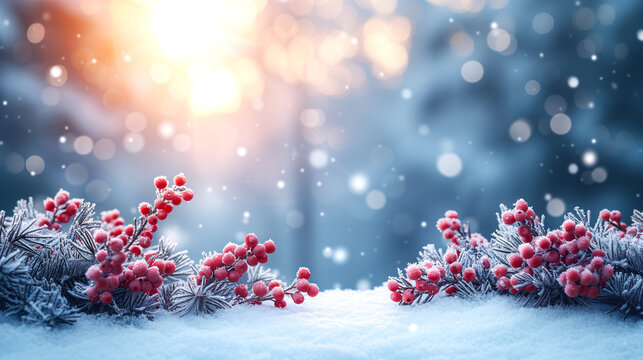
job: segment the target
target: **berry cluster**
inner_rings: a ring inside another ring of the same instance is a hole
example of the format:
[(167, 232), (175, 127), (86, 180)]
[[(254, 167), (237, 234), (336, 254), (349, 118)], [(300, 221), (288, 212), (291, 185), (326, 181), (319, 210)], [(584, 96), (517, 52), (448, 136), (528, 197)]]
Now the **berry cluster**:
[(305, 298), (304, 293), (311, 297), (315, 297), (319, 293), (319, 289), (317, 285), (309, 282), (311, 274), (309, 268), (301, 267), (297, 272), (296, 278), (291, 284), (287, 286), (278, 280), (271, 280), (267, 286), (265, 281), (257, 281), (252, 286), (252, 295), (249, 297), (249, 291), (246, 285), (238, 285), (234, 291), (238, 298), (235, 303), (243, 303), (260, 304), (266, 301), (273, 301), (275, 307), (280, 308), (284, 308), (287, 304), (285, 300), (286, 296), (290, 296), (294, 304), (299, 304), (303, 303)]
[[(113, 299), (111, 291), (120, 287), (136, 292), (141, 291), (150, 295), (157, 293), (159, 288), (163, 283), (163, 276), (173, 274), (177, 266), (172, 262), (156, 259), (156, 252), (147, 252), (142, 260), (133, 261), (142, 255), (143, 249), (150, 247), (153, 235), (158, 229), (158, 222), (165, 219), (175, 206), (180, 204), (182, 200), (189, 201), (193, 198), (192, 190), (185, 188), (186, 178), (182, 173), (174, 177), (174, 185), (169, 187), (166, 177), (158, 177), (153, 181), (157, 191), (157, 197), (153, 207), (148, 203), (141, 203), (139, 207), (140, 217), (131, 224), (126, 225), (118, 210), (105, 211), (101, 215), (101, 228), (94, 233), (94, 241), (97, 245), (98, 251), (94, 254), (98, 264), (89, 268), (86, 273), (87, 278), (94, 284), (85, 290), (90, 301), (100, 301), (106, 304), (111, 303)], [(130, 259), (126, 270), (122, 265)]]
[(70, 195), (67, 191), (60, 189), (53, 199), (49, 198), (45, 199), (43, 203), (45, 211), (45, 215), (38, 220), (37, 225), (41, 227), (45, 226), (51, 230), (60, 231), (61, 229), (61, 225), (69, 222), (74, 215), (76, 215), (83, 200), (77, 199), (70, 199)]
[[(200, 285), (203, 281), (226, 281), (236, 284), (248, 269), (268, 261), (268, 255), (275, 252), (276, 246), (272, 239), (260, 244), (256, 234), (246, 234), (243, 244), (228, 243), (223, 249), (222, 253), (216, 253), (206, 258), (198, 272), (198, 275), (192, 278)], [(287, 287), (276, 279), (269, 282), (257, 281), (251, 285), (252, 295), (246, 284), (238, 284), (233, 291), (236, 296), (234, 304), (248, 303), (259, 304), (265, 301), (273, 301), (275, 306), (281, 308), (286, 307), (285, 296), (290, 296), (295, 304), (301, 304), (304, 300), (304, 292), (313, 297), (319, 293), (318, 285), (307, 282), (311, 272), (306, 268), (300, 268), (297, 274), (297, 279)]]
[(620, 211), (616, 210), (610, 211), (607, 209), (603, 209), (600, 213), (600, 218), (608, 224), (608, 229), (612, 228), (616, 229), (620, 231), (620, 237), (622, 238), (628, 235), (639, 239), (643, 238), (643, 227), (638, 228), (634, 226), (629, 226), (624, 222), (621, 221), (622, 216)]
[[(613, 268), (609, 265), (605, 265), (603, 258), (606, 254), (601, 250), (591, 250), (593, 234), (581, 223), (576, 223), (571, 220), (567, 220), (561, 225), (561, 230), (552, 231), (541, 237), (535, 226), (539, 220), (524, 200), (520, 198), (513, 212), (509, 211), (503, 213), (502, 219), (505, 224), (514, 226), (523, 243), (517, 246), (517, 252), (510, 253), (506, 257), (509, 268), (502, 264), (495, 266), (493, 272), (497, 279), (496, 286), (499, 290), (507, 290), (514, 295), (524, 291), (528, 293), (537, 289), (530, 277), (520, 275), (525, 274), (534, 275), (534, 270), (542, 267), (550, 271), (554, 274), (560, 274), (558, 279), (566, 294), (572, 299), (579, 295), (594, 298), (599, 294), (599, 286), (604, 286), (613, 273)], [(583, 273), (582, 282), (578, 276)]]
[(275, 253), (276, 247), (275, 243), (271, 239), (260, 245), (256, 234), (247, 234), (243, 244), (228, 243), (223, 249), (223, 253), (216, 253), (205, 260), (196, 277), (197, 284), (201, 284), (203, 278), (207, 282), (213, 277), (218, 280), (227, 280), (231, 282), (238, 282), (242, 275), (248, 270), (249, 266), (256, 266), (260, 263), (267, 263), (269, 254)]
[(391, 292), (390, 297), (392, 301), (405, 304), (412, 304), (416, 299), (420, 301), (425, 296), (427, 301), (444, 289), (444, 293), (450, 296), (457, 294), (456, 284), (461, 281), (474, 284), (479, 277), (479, 273), (484, 271), (490, 267), (490, 259), (484, 255), (478, 262), (473, 263), (468, 267), (463, 267), (462, 260), (464, 252), (476, 253), (488, 244), (487, 240), (478, 233), (470, 234), (467, 226), (460, 223), (457, 212), (451, 210), (446, 212), (444, 217), (438, 220), (437, 227), (442, 233), (444, 238), (451, 241), (445, 254), (439, 259), (428, 260), (418, 263), (409, 265), (406, 270), (406, 279), (391, 278), (386, 285)]
[(436, 226), (446, 240), (450, 240), (456, 249), (460, 250), (460, 249), (468, 247), (476, 247), (488, 244), (487, 240), (479, 233), (470, 234), (467, 225), (463, 225), (459, 219), (457, 211), (450, 210), (446, 212), (444, 217), (438, 220)]
[(533, 209), (528, 206), (527, 202), (523, 199), (519, 199), (515, 204), (513, 211), (505, 211), (502, 215), (502, 221), (507, 225), (512, 225), (516, 224), (518, 227), (518, 235), (522, 238), (523, 242), (528, 243), (532, 241), (534, 233), (533, 228), (538, 222), (539, 220)]

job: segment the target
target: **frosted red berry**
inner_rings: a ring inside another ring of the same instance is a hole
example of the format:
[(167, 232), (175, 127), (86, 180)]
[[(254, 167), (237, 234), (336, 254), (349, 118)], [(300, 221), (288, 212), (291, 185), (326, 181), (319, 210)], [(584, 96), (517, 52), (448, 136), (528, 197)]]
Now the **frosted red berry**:
[(292, 299), (295, 304), (299, 304), (303, 303), (305, 298), (304, 295), (299, 292), (295, 292), (297, 293), (293, 293), (291, 296)]
[(161, 190), (166, 188), (168, 184), (168, 183), (167, 179), (163, 176), (161, 176), (154, 179), (154, 184), (157, 189)]
[(181, 194), (182, 199), (189, 202), (190, 201), (193, 199), (194, 195), (193, 191), (190, 189), (185, 189)]
[(267, 287), (265, 283), (261, 281), (258, 281), (253, 284), (253, 292), (256, 296), (261, 297), (262, 297), (266, 295), (268, 291)]
[(449, 251), (445, 253), (444, 258), (445, 262), (447, 262), (447, 264), (450, 264), (456, 261), (457, 259), (457, 254), (456, 256), (455, 252)]
[(422, 274), (422, 272), (419, 267), (415, 266), (411, 266), (407, 269), (406, 274), (407, 272), (407, 277), (411, 280), (416, 280), (420, 278)]
[(112, 294), (110, 292), (106, 291), (103, 291), (100, 296), (100, 300), (103, 304), (107, 304), (112, 302), (113, 298)]
[(296, 274), (297, 278), (302, 279), (306, 279), (306, 280), (310, 279), (311, 274), (309, 269), (305, 267), (300, 267)]
[(276, 246), (273, 240), (269, 240), (265, 242), (264, 243), (265, 251), (267, 254), (271, 254), (275, 252), (276, 250)]
[(174, 178), (174, 184), (177, 186), (181, 187), (185, 185), (187, 181), (186, 177), (181, 173), (181, 174), (176, 175)]
[(475, 279), (476, 278), (476, 274), (475, 270), (471, 268), (467, 268), (466, 270), (465, 268), (463, 275), (463, 279), (468, 282), (473, 282)]

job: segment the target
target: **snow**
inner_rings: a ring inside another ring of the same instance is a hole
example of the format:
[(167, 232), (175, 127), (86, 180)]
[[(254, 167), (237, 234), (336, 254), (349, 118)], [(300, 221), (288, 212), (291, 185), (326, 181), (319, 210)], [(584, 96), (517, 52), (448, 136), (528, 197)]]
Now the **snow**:
[(619, 314), (604, 314), (604, 309), (572, 308), (522, 308), (507, 296), (495, 296), (471, 302), (453, 298), (438, 298), (431, 303), (415, 307), (400, 307), (388, 300), (388, 291), (381, 286), (373, 290), (326, 290), (298, 307), (289, 302), (287, 309), (278, 309), (268, 306), (241, 306), (206, 317), (179, 317), (163, 314), (152, 321), (140, 320), (127, 324), (114, 319), (85, 317), (72, 327), (53, 330), (31, 325), (21, 325), (2, 319), (0, 325), (0, 359), (110, 359), (114, 358), (145, 359), (242, 359), (295, 358), (310, 359), (397, 358), (468, 359), (476, 358), (571, 359), (638, 358), (643, 351), (643, 321), (623, 320)]

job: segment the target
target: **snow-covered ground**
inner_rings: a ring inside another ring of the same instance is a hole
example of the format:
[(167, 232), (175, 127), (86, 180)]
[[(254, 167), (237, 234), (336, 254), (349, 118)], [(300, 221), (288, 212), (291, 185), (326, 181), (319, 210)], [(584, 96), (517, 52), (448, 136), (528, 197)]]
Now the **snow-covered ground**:
[(416, 307), (399, 307), (388, 300), (388, 292), (383, 287), (368, 291), (338, 290), (327, 291), (297, 307), (290, 303), (285, 310), (266, 306), (241, 306), (206, 317), (179, 317), (163, 315), (152, 321), (138, 321), (132, 324), (124, 324), (105, 319), (83, 318), (75, 326), (51, 331), (40, 327), (10, 324), (5, 321), (0, 324), (0, 359), (136, 359), (265, 359), (269, 358), (294, 359), (393, 358), (400, 359), (475, 359), (479, 358), (514, 359), (643, 359), (643, 320), (621, 320), (620, 315), (605, 315), (602, 311), (583, 308), (556, 308), (532, 309), (519, 307), (508, 297), (494, 297), (478, 302), (469, 302), (453, 298), (440, 298), (431, 303)]

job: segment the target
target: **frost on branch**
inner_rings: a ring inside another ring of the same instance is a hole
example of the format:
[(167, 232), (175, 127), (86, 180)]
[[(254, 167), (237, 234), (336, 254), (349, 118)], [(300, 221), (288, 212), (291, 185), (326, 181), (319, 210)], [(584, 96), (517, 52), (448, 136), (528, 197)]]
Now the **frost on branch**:
[(461, 223), (456, 212), (450, 210), (436, 224), (449, 244), (445, 253), (431, 245), (424, 247), (417, 262), (408, 266), (405, 271), (398, 270), (398, 277), (390, 277), (387, 285), (393, 301), (404, 305), (428, 302), (439, 293), (467, 298), (488, 293), (510, 294), (526, 306), (538, 306), (604, 303), (612, 305), (626, 315), (643, 315), (643, 214), (635, 210), (631, 227), (621, 221), (621, 212), (604, 210), (594, 224), (590, 224), (590, 214), (577, 208), (574, 213), (567, 214), (561, 228), (550, 230), (546, 229), (542, 221), (523, 199), (519, 199), (512, 210), (502, 205), (498, 217), (499, 227), (492, 235), (491, 241), (487, 241), (478, 234), (471, 234), (468, 225)]
[[(62, 189), (52, 198), (47, 198), (43, 204), (44, 213), (38, 210), (31, 199), (19, 201), (11, 217), (0, 210), (0, 311), (26, 322), (40, 323), (50, 326), (73, 323), (80, 312), (150, 317), (160, 309), (180, 314), (202, 314), (248, 302), (255, 304), (272, 300), (278, 308), (285, 306), (284, 298), (287, 294), (296, 303), (303, 302), (303, 292), (314, 297), (318, 291), (316, 285), (307, 282), (311, 272), (301, 270), (296, 281), (283, 288), (283, 295), (270, 287), (276, 294), (262, 293), (262, 285), (267, 288), (275, 282), (273, 274), (257, 265), (268, 261), (268, 255), (277, 249), (272, 239), (260, 245), (255, 234), (249, 234), (242, 245), (228, 244), (222, 254), (208, 254), (201, 262), (199, 268), (195, 268), (186, 251), (176, 251), (176, 244), (161, 236), (153, 245), (159, 224), (184, 202), (189, 202), (194, 196), (193, 191), (186, 187), (186, 178), (181, 174), (174, 178), (172, 184), (164, 177), (154, 179), (156, 197), (150, 202), (142, 202), (138, 208), (138, 215), (128, 224), (118, 210), (103, 211), (96, 220), (94, 210), (96, 205), (73, 198)], [(242, 281), (243, 273), (248, 273), (246, 282)]]

